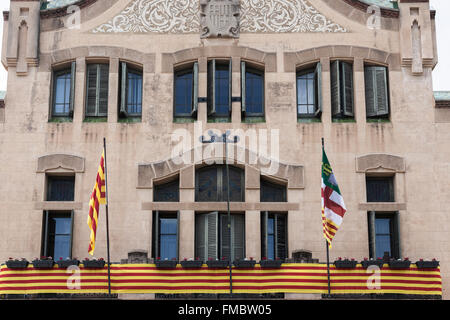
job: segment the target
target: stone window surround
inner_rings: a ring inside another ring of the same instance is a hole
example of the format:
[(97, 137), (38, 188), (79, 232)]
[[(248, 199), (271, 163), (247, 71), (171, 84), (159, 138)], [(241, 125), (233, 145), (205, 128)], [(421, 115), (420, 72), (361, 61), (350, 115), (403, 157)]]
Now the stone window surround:
[[(34, 209), (37, 210), (61, 211), (82, 210), (83, 204), (80, 200), (82, 196), (82, 189), (81, 176), (85, 170), (85, 159), (78, 156), (66, 154), (51, 154), (38, 157), (36, 173), (36, 190), (42, 190), (40, 196), (35, 200)], [(46, 201), (47, 181), (47, 175), (75, 175), (74, 201)]]

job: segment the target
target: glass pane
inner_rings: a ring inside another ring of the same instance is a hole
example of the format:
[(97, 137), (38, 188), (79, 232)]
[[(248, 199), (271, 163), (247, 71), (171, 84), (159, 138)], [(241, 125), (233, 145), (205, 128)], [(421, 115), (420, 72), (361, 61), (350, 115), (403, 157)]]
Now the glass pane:
[(198, 172), (197, 179), (197, 188), (198, 186), (196, 201), (218, 201), (217, 192), (217, 170), (216, 166), (211, 168), (202, 169)]
[(376, 238), (376, 257), (382, 257), (384, 256), (384, 252), (388, 252), (390, 257), (391, 255), (391, 242), (390, 235), (377, 235)]
[(274, 233), (274, 218), (272, 217), (270, 218), (268, 218), (267, 229), (268, 235), (273, 235)]
[(171, 260), (169, 259), (177, 258), (177, 236), (175, 235), (161, 235), (160, 238), (160, 257), (162, 260), (167, 259)]
[(159, 202), (178, 202), (179, 200), (179, 181), (178, 179), (176, 180), (165, 184), (159, 185), (155, 185), (154, 188), (154, 200), (152, 201)]
[(69, 235), (71, 232), (71, 219), (68, 217), (54, 217), (50, 219), (52, 219), (54, 224), (55, 224), (55, 234), (59, 235), (66, 234), (64, 235)]
[(314, 105), (315, 100), (314, 85), (314, 80), (310, 79), (307, 83), (308, 89), (308, 104), (313, 105)]
[(388, 218), (377, 218), (375, 224), (376, 233), (377, 235), (382, 234), (390, 234), (390, 219)]
[(393, 185), (393, 177), (379, 178), (367, 177), (366, 182), (367, 202), (394, 202)]
[(298, 104), (307, 104), (307, 81), (303, 80), (299, 80), (298, 83)]
[(74, 185), (75, 181), (74, 177), (52, 177), (48, 176), (47, 197), (47, 201), (74, 201)]
[(264, 180), (261, 180), (260, 199), (261, 202), (285, 202), (287, 201), (286, 196), (286, 186), (276, 184), (268, 182)]
[(65, 81), (66, 83), (64, 76), (58, 76), (55, 82), (56, 87), (55, 90), (55, 102), (58, 103), (64, 103), (65, 101)]
[(49, 254), (56, 260), (58, 260), (61, 256), (64, 260), (65, 259), (70, 256), (70, 235), (56, 235), (54, 239), (54, 252)]
[[(244, 202), (242, 191), (242, 187), (243, 183), (242, 178), (241, 169), (229, 167), (229, 171), (230, 177), (229, 176), (230, 190), (230, 201), (239, 202)], [(225, 201), (227, 200), (227, 184), (226, 167), (224, 166), (222, 167), (223, 179), (223, 189), (222, 187), (223, 192), (223, 196), (222, 200)]]
[(190, 72), (185, 73), (176, 75), (175, 82), (175, 114), (183, 115), (187, 115), (191, 113), (192, 107), (193, 80), (193, 74), (194, 73)]
[(275, 252), (274, 248), (275, 244), (274, 239), (274, 235), (272, 234), (273, 235), (268, 235), (268, 239), (267, 258), (270, 259), (274, 260), (275, 258)]
[(169, 218), (161, 218), (160, 221), (160, 233), (163, 234), (177, 234), (177, 219)]

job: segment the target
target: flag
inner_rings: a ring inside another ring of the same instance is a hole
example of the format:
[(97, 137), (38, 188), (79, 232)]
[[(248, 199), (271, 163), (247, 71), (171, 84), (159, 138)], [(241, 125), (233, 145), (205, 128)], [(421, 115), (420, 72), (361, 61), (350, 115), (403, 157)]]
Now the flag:
[(322, 205), (322, 219), (324, 236), (328, 243), (330, 249), (331, 247), (331, 243), (336, 233), (342, 222), (346, 209), (345, 204), (333, 172), (323, 147), (322, 164), (322, 181), (321, 185)]
[(93, 255), (95, 247), (96, 233), (98, 224), (98, 220), (100, 204), (106, 204), (105, 187), (105, 151), (103, 150), (97, 174), (96, 181), (93, 191), (90, 198), (89, 207), (89, 213), (87, 221), (88, 226), (91, 230), (90, 237), (89, 249), (88, 250), (89, 254)]

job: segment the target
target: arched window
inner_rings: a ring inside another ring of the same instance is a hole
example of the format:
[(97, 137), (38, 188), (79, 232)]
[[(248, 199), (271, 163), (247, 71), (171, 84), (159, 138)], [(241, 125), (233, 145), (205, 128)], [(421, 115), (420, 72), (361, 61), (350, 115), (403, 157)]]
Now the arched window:
[[(196, 201), (201, 202), (220, 202), (227, 201), (227, 182), (226, 165), (217, 165), (215, 166), (210, 166), (202, 168), (196, 171)], [(244, 174), (244, 170), (233, 166), (229, 166), (230, 201), (235, 202), (245, 202)]]

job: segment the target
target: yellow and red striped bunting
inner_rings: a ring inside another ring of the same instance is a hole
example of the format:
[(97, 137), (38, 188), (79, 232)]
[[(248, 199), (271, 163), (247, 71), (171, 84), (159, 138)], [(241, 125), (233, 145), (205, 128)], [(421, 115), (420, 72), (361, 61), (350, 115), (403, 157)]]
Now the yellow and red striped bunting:
[[(229, 269), (210, 269), (205, 265), (199, 269), (183, 269), (179, 264), (175, 270), (165, 270), (156, 268), (154, 264), (129, 264), (122, 265), (112, 264), (111, 269), (111, 293), (159, 293), (168, 294), (185, 293), (207, 293), (216, 294), (229, 292)], [(442, 282), (439, 268), (426, 270), (419, 269), (413, 264), (409, 270), (392, 270), (386, 265), (379, 271), (379, 288), (373, 280), (377, 275), (358, 266), (354, 269), (340, 269), (330, 266), (331, 278), (331, 294), (383, 294), (387, 293), (417, 295), (442, 295)], [(8, 269), (4, 264), (0, 270), (0, 294), (70, 293), (108, 293), (107, 268), (99, 269), (87, 269), (82, 266), (77, 271), (54, 268), (45, 270), (35, 269), (31, 266), (23, 270)], [(261, 269), (258, 264), (254, 269), (233, 269), (233, 293), (240, 293), (328, 293), (326, 264), (283, 264), (280, 269)]]
[(93, 191), (90, 198), (89, 207), (89, 212), (88, 216), (87, 223), (91, 231), (90, 236), (90, 241), (88, 250), (89, 254), (93, 255), (95, 247), (96, 235), (98, 223), (99, 210), (100, 204), (106, 204), (105, 187), (105, 167), (104, 165), (105, 161), (104, 154), (104, 150), (103, 150), (97, 174), (96, 181)]

